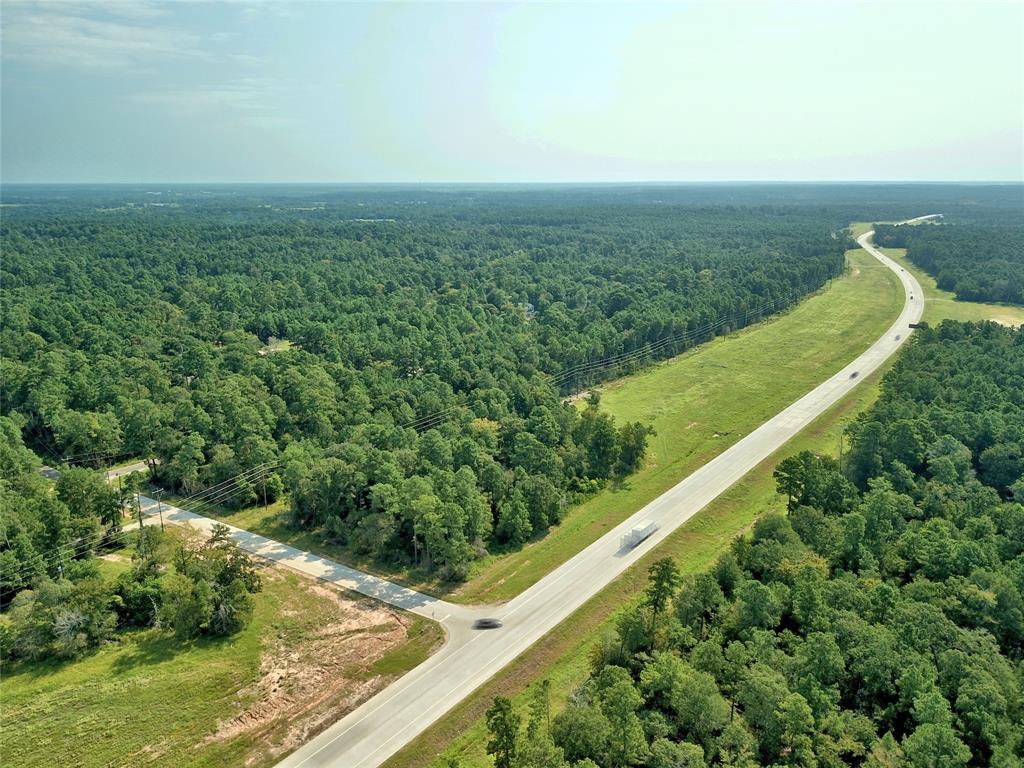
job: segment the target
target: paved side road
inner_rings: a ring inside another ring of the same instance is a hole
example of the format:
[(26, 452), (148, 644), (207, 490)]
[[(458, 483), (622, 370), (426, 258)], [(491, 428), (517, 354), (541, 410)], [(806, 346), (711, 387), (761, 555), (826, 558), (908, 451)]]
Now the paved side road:
[[(233, 539), (245, 550), (253, 554), (304, 574), (374, 598), (388, 604), (446, 624), (470, 626), (476, 615), (466, 608), (443, 601), (348, 567), (327, 558), (317, 556), (263, 536), (233, 526), (227, 525)], [(151, 524), (157, 524), (162, 518), (163, 523), (188, 525), (209, 535), (217, 520), (202, 516), (173, 505), (140, 495), (140, 508)], [(108, 483), (133, 472), (147, 470), (144, 461), (107, 472)], [(38, 472), (53, 481), (59, 480), (59, 469), (43, 465)], [(137, 528), (140, 523), (132, 521), (125, 524), (122, 529), (126, 531)]]
[[(869, 231), (857, 242), (899, 276), (906, 295), (904, 307), (895, 323), (858, 358), (645, 507), (523, 593), (490, 614), (504, 622), (500, 629), (473, 631), (464, 621), (480, 611), (470, 611), (444, 622), (450, 638), (443, 649), (279, 763), (279, 768), (371, 768), (382, 763), (539, 639), (689, 519), (802, 430), (894, 354), (910, 335), (909, 324), (919, 322), (924, 306), (922, 289), (913, 277), (871, 245)], [(651, 521), (660, 527), (651, 537), (633, 549), (620, 549), (620, 536), (639, 523)]]
[[(425, 617), (443, 621), (470, 621), (468, 609), (417, 592), (348, 567), (327, 558), (317, 556), (263, 536), (233, 526), (227, 525), (233, 539), (245, 550), (253, 554), (307, 575), (374, 598)], [(167, 523), (187, 525), (208, 534), (219, 521), (161, 502), (163, 521)], [(145, 496), (140, 496), (140, 503), (143, 513), (152, 520), (158, 515), (158, 501)]]

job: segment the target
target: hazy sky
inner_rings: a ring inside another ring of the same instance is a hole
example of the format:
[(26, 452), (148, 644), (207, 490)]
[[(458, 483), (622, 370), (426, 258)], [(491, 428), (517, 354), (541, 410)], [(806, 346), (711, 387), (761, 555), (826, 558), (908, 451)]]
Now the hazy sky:
[(4, 0), (2, 8), (2, 173), (3, 181), (317, 181), (968, 180), (1021, 180), (1024, 175), (1024, 3), (850, 3), (490, 4), (275, 2), (35, 2)]

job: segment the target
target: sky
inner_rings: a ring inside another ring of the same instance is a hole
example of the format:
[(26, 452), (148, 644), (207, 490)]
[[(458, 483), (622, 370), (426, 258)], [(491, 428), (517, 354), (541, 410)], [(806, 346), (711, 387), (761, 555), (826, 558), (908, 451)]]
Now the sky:
[(0, 8), (0, 177), (5, 182), (588, 182), (784, 180), (1022, 181), (1024, 168), (1024, 2), (949, 2), (529, 3), (150, 2), (5, 0)]

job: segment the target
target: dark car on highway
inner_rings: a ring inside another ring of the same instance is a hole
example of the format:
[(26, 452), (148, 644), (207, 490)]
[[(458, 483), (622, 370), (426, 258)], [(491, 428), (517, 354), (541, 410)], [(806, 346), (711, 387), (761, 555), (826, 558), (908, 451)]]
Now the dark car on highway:
[(473, 629), (493, 629), (500, 628), (502, 625), (498, 619), (490, 618), (483, 618), (475, 621), (473, 625)]

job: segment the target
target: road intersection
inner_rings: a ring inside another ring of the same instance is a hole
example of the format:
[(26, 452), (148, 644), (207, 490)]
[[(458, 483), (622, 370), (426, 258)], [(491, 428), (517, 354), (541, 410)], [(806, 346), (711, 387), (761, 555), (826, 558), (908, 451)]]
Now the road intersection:
[[(446, 632), (446, 643), (438, 652), (281, 761), (278, 768), (374, 768), (384, 762), (482, 684), (545, 635), (688, 520), (800, 432), (894, 354), (910, 335), (910, 324), (919, 322), (924, 308), (924, 293), (914, 277), (870, 244), (871, 231), (858, 238), (858, 243), (899, 277), (907, 297), (898, 319), (871, 347), (838, 372), (640, 510), (505, 605), (494, 607), (461, 606), (434, 598), (244, 530), (229, 526), (233, 538), (247, 551), (303, 573), (438, 621)], [(208, 532), (217, 521), (165, 503), (161, 506), (165, 522), (185, 524)], [(619, 539), (634, 526), (650, 521), (658, 525), (656, 532), (634, 548), (623, 549)], [(473, 621), (486, 617), (500, 619), (500, 629), (473, 630)], [(140, 497), (144, 513), (154, 516), (158, 507), (156, 500)]]

